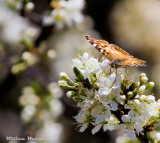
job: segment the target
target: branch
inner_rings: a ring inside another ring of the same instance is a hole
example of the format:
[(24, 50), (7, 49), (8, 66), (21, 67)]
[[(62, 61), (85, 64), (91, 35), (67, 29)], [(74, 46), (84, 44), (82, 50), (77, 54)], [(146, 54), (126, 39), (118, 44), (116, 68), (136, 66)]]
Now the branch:
[(145, 129), (141, 132), (137, 132), (135, 129), (136, 137), (143, 143), (150, 143), (150, 142), (147, 136), (146, 132), (146, 128), (143, 128)]

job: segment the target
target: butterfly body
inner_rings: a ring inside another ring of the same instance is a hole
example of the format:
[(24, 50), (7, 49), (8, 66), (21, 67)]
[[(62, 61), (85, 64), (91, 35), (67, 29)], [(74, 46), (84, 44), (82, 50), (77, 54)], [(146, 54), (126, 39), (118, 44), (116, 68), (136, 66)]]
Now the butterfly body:
[(102, 54), (112, 63), (109, 64), (113, 67), (117, 67), (115, 68), (122, 66), (120, 67), (133, 66), (145, 66), (145, 64), (146, 62), (142, 60), (135, 58), (131, 55), (116, 45), (112, 44), (110, 44), (106, 41), (102, 40), (97, 40), (88, 35), (87, 34), (86, 38), (98, 51)]

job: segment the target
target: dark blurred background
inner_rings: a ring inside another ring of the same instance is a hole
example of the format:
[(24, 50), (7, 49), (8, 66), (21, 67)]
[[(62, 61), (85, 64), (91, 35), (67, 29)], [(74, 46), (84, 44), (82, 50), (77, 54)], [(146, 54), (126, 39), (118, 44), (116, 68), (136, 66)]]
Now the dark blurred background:
[[(74, 78), (71, 67), (72, 59), (77, 57), (77, 53), (82, 54), (86, 52), (96, 57), (100, 54), (85, 40), (85, 35), (89, 34), (96, 38), (106, 40), (112, 43), (116, 44), (136, 57), (147, 61), (147, 67), (139, 68), (130, 68), (129, 71), (134, 71), (134, 75), (138, 77), (138, 73), (145, 72), (148, 76), (149, 80), (155, 82), (156, 86), (149, 94), (154, 93), (157, 99), (159, 98), (160, 88), (160, 47), (160, 0), (154, 0), (85, 0), (12, 0), (2, 0), (0, 3), (0, 115), (0, 143), (10, 143), (12, 142), (6, 141), (6, 136), (10, 136), (25, 137), (29, 136), (38, 137), (44, 136), (56, 139), (53, 141), (45, 141), (48, 143), (98, 143), (102, 142), (107, 143), (120, 143), (125, 141), (119, 137), (119, 133), (115, 132), (105, 132), (101, 131), (94, 135), (91, 134), (91, 126), (83, 133), (79, 133), (76, 129), (75, 121), (73, 117), (78, 113), (78, 109), (75, 103), (65, 95), (66, 91), (62, 91), (57, 84), (59, 77), (59, 73), (63, 71), (70, 75)], [(17, 143), (15, 140), (13, 143)]]

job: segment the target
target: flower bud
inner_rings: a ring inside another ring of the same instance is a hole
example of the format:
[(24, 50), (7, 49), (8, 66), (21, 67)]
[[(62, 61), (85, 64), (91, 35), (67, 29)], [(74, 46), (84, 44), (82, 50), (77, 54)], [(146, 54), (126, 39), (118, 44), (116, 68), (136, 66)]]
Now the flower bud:
[(133, 104), (133, 101), (132, 100), (128, 100), (128, 104)]
[(69, 86), (67, 82), (64, 80), (59, 80), (58, 83), (61, 88), (73, 89), (77, 88), (74, 86)]
[(149, 82), (147, 85), (146, 89), (152, 89), (154, 86), (155, 85), (154, 82)]
[(140, 86), (140, 88), (138, 90), (139, 93), (143, 92), (146, 88), (146, 87), (147, 86), (144, 85)]
[(71, 98), (77, 95), (76, 94), (74, 91), (68, 91), (66, 94), (68, 98)]
[(145, 73), (141, 73), (140, 78), (146, 77), (146, 74)]
[(121, 118), (123, 122), (130, 122), (130, 118), (129, 115), (123, 115)]
[(139, 98), (140, 96), (138, 93), (135, 97), (135, 98)]
[(140, 98), (141, 102), (142, 101), (146, 100), (147, 96), (143, 95), (141, 95)]
[(141, 102), (137, 99), (134, 100), (134, 105), (138, 107), (140, 106)]
[(124, 101), (125, 99), (126, 101), (126, 96), (125, 95), (121, 95), (120, 98), (120, 99)]
[(151, 103), (155, 102), (155, 97), (152, 95), (148, 95), (147, 98), (146, 98), (149, 103)]
[(141, 80), (141, 82), (146, 83), (147, 83), (148, 79), (147, 77), (142, 77)]
[(133, 95), (134, 95), (132, 91), (131, 91), (127, 93), (129, 99), (133, 97)]
[(141, 85), (140, 84), (140, 82), (137, 82), (137, 86)]
[(65, 72), (61, 72), (60, 74), (60, 78), (63, 80), (67, 80), (67, 81), (71, 79), (69, 77)]
[(64, 86), (69, 86), (65, 80), (59, 80), (58, 83), (61, 87), (61, 85)]

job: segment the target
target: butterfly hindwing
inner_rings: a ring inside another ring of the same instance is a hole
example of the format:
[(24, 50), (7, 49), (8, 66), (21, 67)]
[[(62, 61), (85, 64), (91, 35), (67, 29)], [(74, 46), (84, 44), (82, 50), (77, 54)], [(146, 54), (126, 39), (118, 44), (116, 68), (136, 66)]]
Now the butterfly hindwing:
[(145, 64), (146, 62), (142, 60), (135, 58), (131, 58), (126, 60), (125, 60), (118, 63), (117, 66), (147, 66)]

